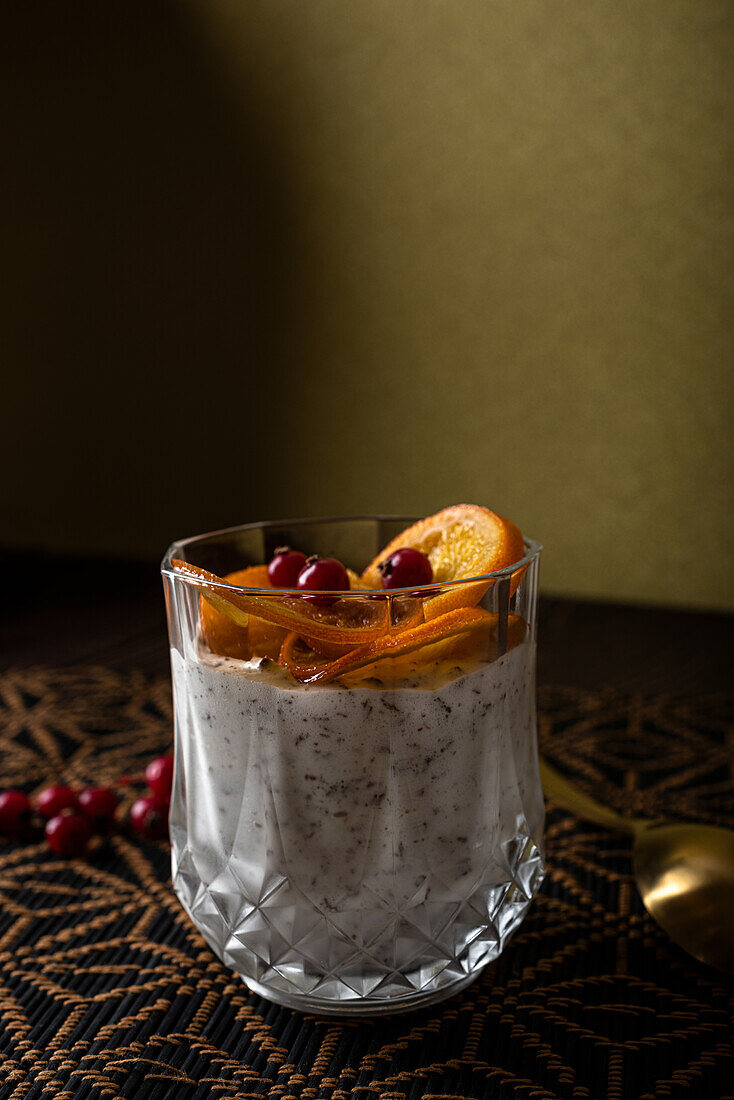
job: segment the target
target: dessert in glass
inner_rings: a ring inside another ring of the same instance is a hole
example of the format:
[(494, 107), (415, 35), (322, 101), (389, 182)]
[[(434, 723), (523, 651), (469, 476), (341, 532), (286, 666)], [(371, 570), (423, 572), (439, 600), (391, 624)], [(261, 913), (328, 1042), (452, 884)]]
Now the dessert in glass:
[(542, 883), (544, 807), (537, 760), (535, 692), (536, 595), (540, 547), (507, 520), (480, 506), (458, 505), (420, 521), (382, 517), (251, 524), (177, 542), (169, 550), (162, 565), (170, 634), (175, 717), (175, 770), (170, 822), (174, 889), (188, 914), (215, 952), (259, 994), (282, 1005), (325, 1014), (374, 1014), (417, 1007), (451, 995), (467, 985), (504, 949)]

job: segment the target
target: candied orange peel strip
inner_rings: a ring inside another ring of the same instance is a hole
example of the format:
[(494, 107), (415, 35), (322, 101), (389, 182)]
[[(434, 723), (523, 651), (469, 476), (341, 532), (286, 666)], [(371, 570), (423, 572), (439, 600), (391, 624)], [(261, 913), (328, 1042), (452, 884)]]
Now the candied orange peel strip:
[(358, 647), (332, 661), (314, 660), (314, 654), (305, 655), (302, 638), (295, 632), (288, 633), (280, 653), (279, 663), (301, 683), (322, 684), (386, 657), (393, 657), (407, 653), (432, 643), (475, 630), (495, 625), (497, 617), (481, 609), (460, 608), (400, 633), (382, 637), (370, 643)]
[[(421, 660), (436, 662), (443, 661), (479, 661), (483, 663), (490, 663), (502, 655), (499, 648), (499, 617), (494, 613), (487, 613), (488, 619), (477, 629), (440, 640), (427, 646), (420, 654)], [(514, 648), (522, 643), (527, 633), (527, 624), (523, 618), (509, 613), (505, 643), (505, 652)]]
[(261, 595), (255, 592), (241, 592), (229, 587), (224, 579), (208, 571), (176, 558), (171, 564), (177, 573), (194, 583), (208, 603), (239, 626), (247, 628), (249, 615), (254, 615), (278, 627), (317, 639), (355, 646), (370, 642), (388, 633), (390, 626), (389, 602), (384, 600), (344, 599), (327, 608), (317, 607), (306, 598), (298, 596), (277, 595), (279, 590), (273, 589), (273, 595)]
[[(391, 634), (397, 634), (415, 627), (423, 621), (423, 606), (421, 598), (401, 597), (389, 597), (389, 604), (390, 625), (389, 630)], [(308, 647), (321, 656), (331, 658), (336, 658), (350, 652), (355, 648), (353, 644), (346, 644), (317, 638), (303, 633), (303, 638)], [(380, 595), (381, 600), (388, 600), (387, 596)]]
[[(400, 547), (411, 547), (424, 553), (432, 564), (434, 584), (446, 584), (502, 570), (523, 558), (525, 549), (521, 532), (512, 522), (482, 506), (462, 504), (449, 507), (412, 525), (389, 543), (363, 572), (361, 580), (366, 587), (380, 588), (379, 565)], [(455, 608), (475, 606), (481, 599), (493, 582), (481, 582), (474, 584), (459, 584), (436, 595), (426, 592), (424, 603), (424, 618), (428, 620), (442, 615)], [(521, 573), (512, 579), (512, 591), (519, 584)]]

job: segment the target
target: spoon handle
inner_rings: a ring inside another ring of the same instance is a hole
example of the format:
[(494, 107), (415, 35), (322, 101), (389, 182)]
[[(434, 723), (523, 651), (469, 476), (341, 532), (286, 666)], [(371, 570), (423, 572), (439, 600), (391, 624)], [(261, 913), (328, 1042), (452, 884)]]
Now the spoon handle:
[(544, 793), (553, 801), (565, 809), (582, 818), (613, 830), (635, 835), (637, 823), (600, 804), (579, 789), (541, 757), (540, 762), (540, 772)]

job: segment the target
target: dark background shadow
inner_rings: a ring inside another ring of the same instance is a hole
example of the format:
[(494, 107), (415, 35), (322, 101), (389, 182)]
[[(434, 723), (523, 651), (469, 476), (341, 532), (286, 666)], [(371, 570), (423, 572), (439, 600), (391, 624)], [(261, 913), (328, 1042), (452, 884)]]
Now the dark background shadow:
[(734, 214), (731, 201), (734, 8), (711, 0), (653, 0), (634, 9), (607, 3), (485, 1), (291, 0), (34, 1), (6, 6), (0, 49), (0, 99), (4, 120), (0, 270), (1, 439), (0, 548), (137, 557), (153, 566), (172, 539), (250, 520), (329, 514), (427, 514), (462, 499), (490, 505), (544, 543), (543, 589), (562, 595), (711, 609), (732, 608), (732, 390)]
[(6, 372), (3, 431), (13, 477), (24, 486), (3, 509), (6, 535), (21, 524), (26, 544), (112, 549), (127, 553), (166, 548), (184, 515), (199, 529), (215, 528), (241, 516), (270, 515), (279, 459), (273, 440), (275, 412), (283, 390), (283, 322), (297, 293), (299, 213), (283, 190), (289, 174), (287, 154), (268, 124), (268, 112), (256, 86), (245, 103), (234, 103), (179, 5), (165, 0), (128, 0), (124, 3), (50, 2), (10, 5), (4, 15), (0, 97), (5, 105), (3, 304)]

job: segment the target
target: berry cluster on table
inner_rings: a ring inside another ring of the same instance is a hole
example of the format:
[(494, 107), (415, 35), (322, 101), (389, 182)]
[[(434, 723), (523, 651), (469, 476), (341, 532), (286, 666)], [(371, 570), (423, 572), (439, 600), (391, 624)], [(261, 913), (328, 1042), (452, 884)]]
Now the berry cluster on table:
[(173, 776), (173, 755), (162, 755), (149, 762), (144, 774), (147, 791), (134, 801), (125, 819), (121, 820), (118, 814), (119, 798), (114, 786), (129, 787), (143, 777), (121, 777), (118, 784), (106, 787), (89, 786), (79, 790), (61, 783), (43, 788), (33, 799), (17, 788), (0, 791), (0, 835), (15, 839), (24, 838), (41, 823), (46, 842), (53, 853), (63, 857), (78, 857), (85, 853), (94, 836), (104, 836), (119, 828), (128, 828), (145, 839), (161, 839), (168, 834), (168, 818)]

